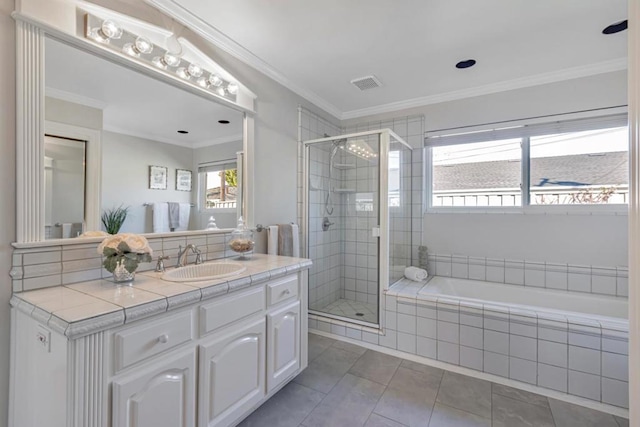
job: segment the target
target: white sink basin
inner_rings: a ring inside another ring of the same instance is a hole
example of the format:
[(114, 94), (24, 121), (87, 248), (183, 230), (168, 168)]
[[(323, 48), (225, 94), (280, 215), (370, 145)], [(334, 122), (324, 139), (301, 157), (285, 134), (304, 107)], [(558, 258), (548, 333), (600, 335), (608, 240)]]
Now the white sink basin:
[(196, 265), (191, 265), (174, 269), (163, 274), (162, 279), (166, 281), (175, 282), (186, 282), (203, 281), (223, 278), (239, 274), (245, 271), (246, 267), (239, 263), (227, 262), (219, 262), (217, 263), (207, 263)]

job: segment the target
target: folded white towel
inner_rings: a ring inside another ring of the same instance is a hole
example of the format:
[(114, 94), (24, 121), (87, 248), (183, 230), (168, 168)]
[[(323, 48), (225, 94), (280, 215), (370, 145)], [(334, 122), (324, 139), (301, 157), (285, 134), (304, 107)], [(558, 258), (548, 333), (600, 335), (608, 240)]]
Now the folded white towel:
[(427, 279), (428, 275), (427, 271), (423, 269), (421, 269), (417, 267), (407, 267), (404, 271), (404, 276), (408, 279), (414, 281), (422, 281), (426, 279)]
[(267, 253), (273, 255), (278, 255), (278, 226), (272, 226), (267, 226), (267, 236), (268, 248)]
[(156, 202), (152, 204), (153, 214), (153, 233), (164, 232), (170, 232), (168, 213), (168, 203), (164, 202)]
[(177, 230), (180, 226), (180, 204), (176, 202), (168, 202), (168, 216), (170, 230), (171, 229)]

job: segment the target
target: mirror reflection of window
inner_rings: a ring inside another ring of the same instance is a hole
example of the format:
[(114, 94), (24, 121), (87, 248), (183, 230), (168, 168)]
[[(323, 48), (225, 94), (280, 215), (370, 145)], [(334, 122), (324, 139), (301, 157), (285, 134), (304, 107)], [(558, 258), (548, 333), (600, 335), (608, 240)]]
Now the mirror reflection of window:
[(46, 238), (68, 238), (75, 237), (83, 232), (85, 205), (85, 141), (64, 138), (56, 136), (46, 135), (45, 141), (45, 222)]
[(227, 210), (236, 210), (239, 193), (239, 186), (238, 165), (236, 159), (231, 159), (201, 164), (198, 167), (200, 187), (200, 200), (199, 204), (204, 211), (219, 212)]

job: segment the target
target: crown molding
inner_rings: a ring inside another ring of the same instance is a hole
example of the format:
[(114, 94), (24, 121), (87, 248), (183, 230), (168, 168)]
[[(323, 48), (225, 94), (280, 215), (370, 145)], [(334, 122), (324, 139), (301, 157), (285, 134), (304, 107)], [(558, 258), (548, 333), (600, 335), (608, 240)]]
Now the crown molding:
[(87, 97), (73, 93), (50, 87), (45, 87), (45, 96), (48, 97), (89, 107), (101, 110), (103, 110), (107, 107), (108, 103), (93, 98)]
[(254, 68), (325, 111), (340, 120), (346, 120), (387, 113), (434, 104), (535, 86), (627, 69), (627, 58), (622, 58), (576, 67), (509, 80), (466, 89), (421, 97), (343, 112), (337, 107), (314, 92), (300, 86), (289, 79), (276, 69), (229, 37), (176, 3), (176, 0), (143, 0), (188, 27), (206, 40), (248, 65)]
[(337, 118), (341, 119), (342, 113), (338, 108), (315, 93), (298, 85), (289, 79), (269, 64), (214, 27), (188, 11), (173, 0), (146, 0), (144, 1), (192, 30), (204, 39), (248, 65), (254, 68), (298, 95)]
[(345, 112), (340, 115), (340, 120), (345, 120), (386, 113), (440, 103), (513, 90), (574, 79), (623, 70), (627, 69), (627, 57), (588, 65), (565, 69), (481, 86), (455, 91), (421, 97)]

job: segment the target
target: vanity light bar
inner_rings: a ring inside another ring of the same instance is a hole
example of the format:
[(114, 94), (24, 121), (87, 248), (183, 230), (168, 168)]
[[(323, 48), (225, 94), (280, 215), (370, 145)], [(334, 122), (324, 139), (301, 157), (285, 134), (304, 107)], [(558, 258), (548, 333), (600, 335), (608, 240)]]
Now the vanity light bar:
[(122, 28), (120, 24), (110, 19), (102, 19), (90, 14), (85, 14), (85, 37), (102, 47), (118, 53), (123, 53), (130, 58), (148, 65), (152, 65), (156, 69), (167, 74), (177, 76), (187, 83), (205, 90), (215, 95), (235, 102), (239, 86), (234, 82), (227, 81), (218, 74), (204, 69), (198, 64), (192, 63), (153, 43), (145, 37), (137, 35)]

